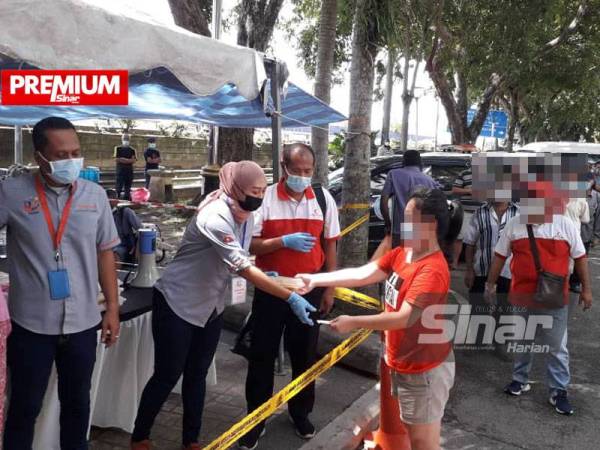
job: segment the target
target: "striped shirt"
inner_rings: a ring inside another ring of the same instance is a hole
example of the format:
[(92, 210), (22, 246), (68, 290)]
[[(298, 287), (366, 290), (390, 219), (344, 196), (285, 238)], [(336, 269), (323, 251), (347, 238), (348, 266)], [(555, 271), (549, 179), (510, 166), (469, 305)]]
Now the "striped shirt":
[[(486, 203), (475, 211), (472, 217), (463, 241), (466, 245), (471, 245), (476, 247), (474, 262), (474, 269), (476, 276), (487, 276), (490, 269), (495, 247), (502, 232), (507, 222), (518, 214), (518, 208), (515, 204), (510, 203), (507, 209), (500, 219), (497, 218), (496, 212), (491, 203)], [(503, 268), (501, 275), (506, 278), (511, 278), (510, 268), (510, 260)]]
[(464, 188), (464, 189), (472, 187), (472, 169), (469, 168), (459, 173), (458, 177), (455, 179), (454, 184), (453, 182), (454, 187), (460, 188)]

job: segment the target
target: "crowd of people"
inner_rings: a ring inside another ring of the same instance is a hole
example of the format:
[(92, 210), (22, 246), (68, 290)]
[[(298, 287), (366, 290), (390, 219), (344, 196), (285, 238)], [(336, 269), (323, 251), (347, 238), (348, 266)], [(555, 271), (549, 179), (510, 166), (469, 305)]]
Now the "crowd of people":
[[(592, 240), (568, 215), (572, 209), (585, 228), (597, 186), (590, 177), (587, 202), (558, 202), (552, 183), (542, 179), (532, 182), (527, 191), (544, 206), (532, 213), (511, 202), (491, 198), (466, 219), (462, 230), (452, 228), (451, 204), (436, 182), (422, 172), (419, 152), (406, 151), (403, 168), (391, 171), (384, 186), (382, 205), (388, 235), (369, 264), (337, 270), (336, 252), (340, 231), (337, 205), (328, 190), (312, 183), (316, 156), (309, 145), (295, 144), (284, 147), (281, 179), (269, 187), (263, 169), (251, 160), (225, 164), (220, 171), (220, 188), (206, 197), (185, 230), (178, 251), (153, 289), (152, 326), (155, 369), (143, 390), (131, 439), (132, 450), (151, 450), (150, 432), (158, 414), (181, 375), (183, 408), (182, 447), (188, 450), (199, 450), (207, 374), (221, 335), (226, 294), (231, 284), (248, 281), (255, 286), (251, 318), (251, 338), (246, 386), (247, 411), (252, 412), (272, 396), (274, 364), (284, 334), (294, 378), (314, 364), (320, 325), (315, 321), (331, 312), (334, 288), (384, 283), (382, 314), (336, 317), (329, 325), (342, 334), (360, 328), (385, 331), (385, 361), (391, 370), (395, 394), (413, 449), (439, 449), (442, 417), (454, 382), (455, 366), (452, 340), (423, 344), (418, 337), (428, 329), (423, 319), (428, 308), (444, 306), (448, 300), (451, 267), (459, 262), (452, 249), (458, 234), (465, 247), (465, 281), (478, 314), (509, 313), (526, 319), (542, 315), (553, 318), (551, 328), (539, 330), (549, 349), (547, 360), (549, 401), (559, 414), (573, 414), (567, 394), (570, 377), (567, 337), (569, 305), (568, 278), (573, 271), (583, 308), (591, 307), (592, 299), (586, 252)], [(131, 231), (139, 226), (131, 215), (114, 210), (122, 189), (128, 197), (136, 154), (125, 134), (122, 146), (115, 148), (118, 167), (118, 191), (106, 193), (98, 185), (77, 178), (84, 162), (74, 126), (65, 119), (50, 116), (34, 125), (33, 141), (39, 173), (23, 175), (0, 183), (0, 226), (8, 225), (9, 309), (12, 328), (7, 344), (7, 362), (12, 382), (3, 440), (6, 450), (30, 450), (52, 364), (56, 364), (60, 405), (60, 440), (63, 450), (86, 450), (90, 411), (90, 391), (99, 327), (103, 344), (109, 347), (118, 343), (120, 326), (115, 251), (125, 259), (132, 252)], [(316, 434), (310, 418), (315, 402), (314, 382), (288, 403), (289, 416), (297, 434), (308, 440)], [(515, 356), (512, 377), (504, 392), (517, 397), (528, 390), (533, 354), (526, 351)], [(255, 450), (266, 428), (262, 421), (239, 441), (240, 450)], [(97, 304), (98, 281), (106, 299), (106, 311), (102, 316)], [(455, 187), (468, 190), (472, 178), (465, 172)], [(149, 164), (159, 164), (160, 153), (147, 151)], [(295, 278), (298, 287), (292, 290), (278, 278)]]

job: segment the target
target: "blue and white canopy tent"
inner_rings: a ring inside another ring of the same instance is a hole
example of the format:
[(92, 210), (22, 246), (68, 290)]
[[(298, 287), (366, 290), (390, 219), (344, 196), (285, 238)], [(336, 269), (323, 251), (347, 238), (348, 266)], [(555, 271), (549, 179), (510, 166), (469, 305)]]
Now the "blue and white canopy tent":
[[(129, 106), (90, 106), (56, 107), (2, 106), (0, 101), (0, 124), (20, 126), (31, 124), (44, 117), (55, 114), (74, 120), (98, 118), (166, 119), (200, 122), (222, 127), (273, 128), (274, 158), (278, 158), (280, 128), (302, 125), (321, 126), (347, 119), (343, 115), (290, 82), (287, 87), (287, 95), (282, 96), (285, 69), (282, 64), (248, 48), (230, 45), (195, 34), (176, 26), (155, 23), (151, 20), (118, 15), (77, 0), (55, 0), (48, 2), (33, 0), (3, 0), (0, 6), (0, 69), (124, 69), (129, 71)], [(279, 83), (270, 83), (271, 79), (278, 79)]]

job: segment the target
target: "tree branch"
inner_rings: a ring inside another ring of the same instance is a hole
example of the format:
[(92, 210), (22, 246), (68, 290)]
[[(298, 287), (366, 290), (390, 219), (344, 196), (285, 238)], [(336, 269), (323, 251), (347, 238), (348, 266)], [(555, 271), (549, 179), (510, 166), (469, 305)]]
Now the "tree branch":
[(557, 37), (546, 43), (543, 47), (540, 52), (540, 56), (541, 56), (551, 51), (563, 43), (576, 31), (582, 20), (588, 12), (588, 4), (587, 0), (583, 0), (580, 4), (578, 8), (575, 16), (571, 22), (566, 26), (562, 29), (561, 33)]
[(482, 98), (478, 106), (477, 111), (469, 127), (469, 133), (471, 137), (479, 135), (484, 123), (495, 95), (500, 86), (503, 81), (503, 77), (495, 73), (491, 75), (491, 76), (487, 86), (482, 96)]

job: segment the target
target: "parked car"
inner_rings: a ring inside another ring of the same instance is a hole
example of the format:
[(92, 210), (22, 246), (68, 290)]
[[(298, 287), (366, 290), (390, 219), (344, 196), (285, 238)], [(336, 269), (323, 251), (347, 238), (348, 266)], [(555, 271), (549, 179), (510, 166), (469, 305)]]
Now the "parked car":
[[(368, 255), (372, 255), (384, 237), (384, 223), (379, 206), (381, 194), (389, 171), (403, 167), (403, 159), (402, 154), (370, 158), (370, 165), (371, 179), (369, 234)], [(423, 171), (437, 181), (450, 198), (454, 198), (451, 193), (453, 183), (459, 173), (470, 167), (471, 155), (462, 153), (434, 152), (421, 153)], [(344, 171), (341, 167), (329, 174), (329, 189), (339, 207), (342, 201), (342, 190)], [(469, 195), (460, 198), (464, 211), (473, 212), (482, 203), (471, 199)]]

